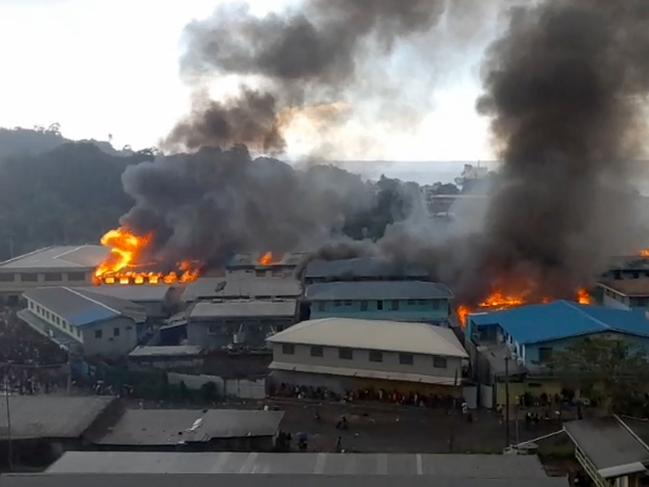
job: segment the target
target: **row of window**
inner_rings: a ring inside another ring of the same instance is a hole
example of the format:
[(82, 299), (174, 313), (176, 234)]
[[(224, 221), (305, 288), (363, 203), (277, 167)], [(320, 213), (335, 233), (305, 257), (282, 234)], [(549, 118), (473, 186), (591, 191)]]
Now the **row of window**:
[[(410, 306), (432, 304), (432, 308), (436, 310), (442, 308), (442, 300), (425, 300), (423, 299), (419, 300), (411, 299), (404, 301)], [(389, 304), (389, 309), (393, 311), (399, 310), (403, 300), (378, 300), (374, 302), (377, 310), (383, 310), (385, 301)], [(333, 303), (335, 307), (352, 306), (355, 302), (351, 300), (335, 300)], [(370, 301), (366, 300), (360, 300), (360, 311), (368, 311)], [(325, 311), (327, 302), (325, 301), (318, 301), (318, 311)]]
[[(103, 337), (103, 329), (96, 329), (94, 332), (94, 338), (97, 339), (102, 339)], [(115, 337), (119, 337), (120, 335), (120, 328), (118, 327), (114, 327), (112, 336)], [(126, 328), (129, 329), (129, 327)]]
[[(19, 276), (21, 282), (39, 282), (39, 273), (0, 273), (0, 282), (16, 282)], [(50, 272), (48, 273), (42, 273), (42, 281), (49, 282), (64, 282), (64, 273), (56, 272)], [(85, 272), (67, 272), (67, 281), (85, 281), (86, 277)]]
[[(353, 360), (354, 350), (350, 348), (338, 348), (338, 358), (344, 360)], [(414, 365), (414, 358), (413, 354), (407, 353), (399, 353), (399, 363), (402, 365)], [(383, 362), (383, 352), (376, 350), (369, 350), (369, 361), (378, 363)], [(433, 356), (433, 366), (436, 368), (447, 368), (447, 361), (446, 357), (438, 356)], [(313, 357), (324, 357), (324, 347), (315, 345), (310, 347), (310, 355)], [(295, 355), (295, 344), (284, 343), (282, 346), (282, 353), (286, 355)]]
[(30, 300), (28, 302), (28, 308), (36, 314), (50, 323), (55, 325), (60, 328), (75, 336), (80, 337), (81, 335), (80, 329), (70, 324), (64, 319), (37, 304)]

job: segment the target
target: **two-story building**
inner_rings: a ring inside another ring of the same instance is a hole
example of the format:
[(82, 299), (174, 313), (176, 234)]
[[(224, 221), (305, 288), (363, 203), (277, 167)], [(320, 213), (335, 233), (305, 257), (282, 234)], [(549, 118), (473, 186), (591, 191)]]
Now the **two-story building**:
[(81, 245), (77, 246), (56, 246), (40, 249), (27, 254), (16, 257), (0, 263), (0, 298), (7, 302), (15, 304), (24, 291), (35, 288), (49, 286), (84, 286), (91, 285), (95, 268), (107, 257), (109, 250), (101, 245)]
[(445, 394), (458, 394), (462, 376), (462, 368), (468, 356), (452, 330), (420, 323), (402, 323), (390, 321), (337, 318), (327, 318), (304, 321), (272, 336), (268, 340), (273, 350), (273, 361), (269, 367), (271, 371), (270, 382), (276, 386), (284, 384), (325, 388), (336, 393), (372, 388), (392, 391)]
[[(563, 386), (551, 373), (547, 366), (556, 352), (578, 343), (588, 337), (602, 337), (620, 340), (649, 351), (649, 321), (643, 310), (625, 310), (601, 306), (581, 305), (570, 301), (558, 300), (551, 303), (524, 306), (507, 310), (468, 315), (467, 334), (474, 372), (481, 383), (496, 386), (505, 377), (505, 361), (508, 361), (508, 374), (515, 383), (511, 384), (512, 396), (527, 392), (533, 395), (559, 393)], [(502, 388), (497, 387), (497, 401), (502, 403)]]
[(376, 257), (360, 257), (356, 258), (332, 260), (314, 259), (307, 264), (303, 272), (303, 279), (306, 285), (320, 282), (347, 281), (412, 280), (426, 281), (430, 279), (430, 275), (426, 270), (412, 266), (404, 266)]
[(295, 276), (296, 271), (307, 257), (307, 253), (297, 252), (292, 252), (281, 254), (268, 253), (243, 253), (235, 255), (226, 266), (226, 277), (282, 277), (287, 278)]
[(28, 306), (17, 314), (21, 319), (38, 331), (50, 337), (70, 350), (82, 352), (86, 355), (125, 356), (138, 344), (138, 329), (146, 320), (146, 313), (142, 307), (128, 301), (98, 294), (86, 290), (63, 287), (32, 288), (23, 294)]
[(454, 295), (445, 284), (420, 281), (339, 281), (311, 284), (306, 288), (305, 300), (309, 305), (310, 319), (337, 317), (431, 323), (439, 325), (447, 325), (451, 312), (450, 302)]
[(196, 303), (187, 310), (186, 317), (187, 344), (209, 348), (221, 348), (233, 345), (255, 347), (265, 347), (265, 341), (268, 336), (284, 329), (293, 324), (297, 321), (297, 303), (296, 299), (254, 300), (244, 299), (242, 300), (202, 301)]
[(182, 301), (189, 304), (199, 301), (218, 299), (218, 300), (249, 299), (263, 300), (282, 299), (298, 299), (302, 293), (301, 282), (293, 278), (273, 277), (233, 276), (227, 278), (219, 277), (202, 277), (184, 287), (182, 294)]
[(602, 302), (606, 306), (621, 309), (638, 309), (649, 310), (649, 278), (644, 277), (635, 279), (634, 278), (626, 279), (608, 280), (598, 283)]

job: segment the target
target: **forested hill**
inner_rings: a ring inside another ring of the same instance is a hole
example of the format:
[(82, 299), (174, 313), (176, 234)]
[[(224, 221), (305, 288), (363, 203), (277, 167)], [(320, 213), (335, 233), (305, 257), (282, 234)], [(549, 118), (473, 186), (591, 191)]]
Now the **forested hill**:
[(56, 133), (25, 130), (4, 130), (0, 131), (0, 260), (43, 246), (58, 244), (95, 243), (106, 230), (117, 225), (119, 217), (131, 207), (132, 201), (122, 190), (121, 175), (126, 166), (152, 158), (151, 154), (145, 151), (137, 153), (108, 152), (105, 147), (100, 148), (96, 142), (70, 142)]

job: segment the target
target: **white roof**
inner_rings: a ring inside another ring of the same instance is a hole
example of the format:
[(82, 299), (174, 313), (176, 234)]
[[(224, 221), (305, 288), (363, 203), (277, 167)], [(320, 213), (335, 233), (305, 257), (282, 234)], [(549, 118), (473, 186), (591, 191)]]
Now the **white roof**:
[(185, 345), (180, 345), (176, 346), (139, 346), (129, 353), (129, 357), (133, 358), (142, 357), (162, 357), (195, 356), (201, 354), (203, 350), (201, 346)]
[(38, 269), (63, 270), (67, 269), (76, 270), (93, 269), (99, 265), (107, 256), (109, 252), (108, 248), (98, 245), (81, 245), (79, 246), (58, 246), (48, 247), (31, 252), (0, 263), (0, 270), (21, 270)]
[(297, 303), (295, 299), (289, 300), (274, 300), (270, 301), (252, 300), (213, 302), (197, 302), (189, 314), (190, 319), (211, 318), (219, 318), (236, 317), (240, 318), (249, 317), (274, 317), (278, 316), (283, 317), (295, 316)]
[(379, 379), (396, 381), (446, 385), (454, 385), (455, 381), (455, 377), (448, 377), (423, 374), (399, 372), (372, 369), (352, 368), (295, 363), (291, 362), (285, 362), (273, 361), (268, 368), (272, 370), (278, 370), (311, 373), (340, 376)]
[(467, 354), (454, 333), (450, 329), (422, 323), (416, 323), (374, 320), (365, 320), (345, 318), (325, 318), (301, 322), (268, 338), (268, 342), (331, 346), (435, 355), (468, 358)]
[(83, 290), (87, 290), (99, 294), (127, 300), (134, 302), (160, 302), (164, 301), (171, 286), (162, 284), (158, 285), (125, 285), (116, 284), (112, 285), (103, 285), (88, 287), (81, 287), (76, 289)]
[(250, 298), (263, 299), (287, 297), (298, 297), (302, 291), (300, 282), (291, 278), (269, 277), (238, 277), (231, 276), (226, 279), (219, 277), (208, 277), (200, 278), (185, 287), (183, 295), (183, 301), (190, 302), (202, 299), (210, 299), (217, 298), (228, 299), (245, 297)]

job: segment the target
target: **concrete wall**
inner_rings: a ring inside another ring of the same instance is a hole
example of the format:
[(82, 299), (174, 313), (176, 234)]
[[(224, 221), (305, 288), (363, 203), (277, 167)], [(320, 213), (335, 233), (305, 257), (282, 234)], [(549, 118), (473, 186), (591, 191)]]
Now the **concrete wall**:
[[(135, 321), (125, 317), (119, 317), (113, 319), (107, 320), (94, 325), (82, 328), (82, 332), (84, 352), (87, 355), (127, 355), (137, 344), (137, 333)], [(100, 338), (96, 336), (96, 332), (100, 330), (102, 335)], [(115, 329), (119, 329), (119, 335), (115, 335)]]
[[(450, 315), (449, 301), (445, 299), (415, 300), (403, 300), (396, 300), (398, 309), (394, 309), (393, 300), (349, 300), (315, 301), (310, 304), (311, 313), (310, 318), (314, 319), (330, 317), (340, 317), (366, 319), (376, 319), (417, 322), (428, 322), (432, 323), (446, 321)], [(383, 309), (379, 309), (379, 302), (382, 303)], [(363, 304), (368, 308), (363, 311)]]
[(338, 353), (339, 348), (331, 347), (323, 347), (323, 357), (311, 357), (311, 347), (306, 345), (294, 345), (295, 353), (291, 355), (282, 353), (282, 344), (273, 343), (273, 357), (275, 361), (333, 367), (338, 367), (421, 374), (454, 379), (456, 372), (459, 381), (462, 376), (462, 362), (460, 358), (452, 357), (447, 357), (446, 368), (438, 368), (434, 367), (433, 355), (427, 355), (413, 354), (413, 365), (408, 365), (399, 363), (399, 354), (395, 352), (383, 352), (383, 362), (373, 362), (369, 361), (370, 350), (353, 349), (353, 360), (340, 359)]

